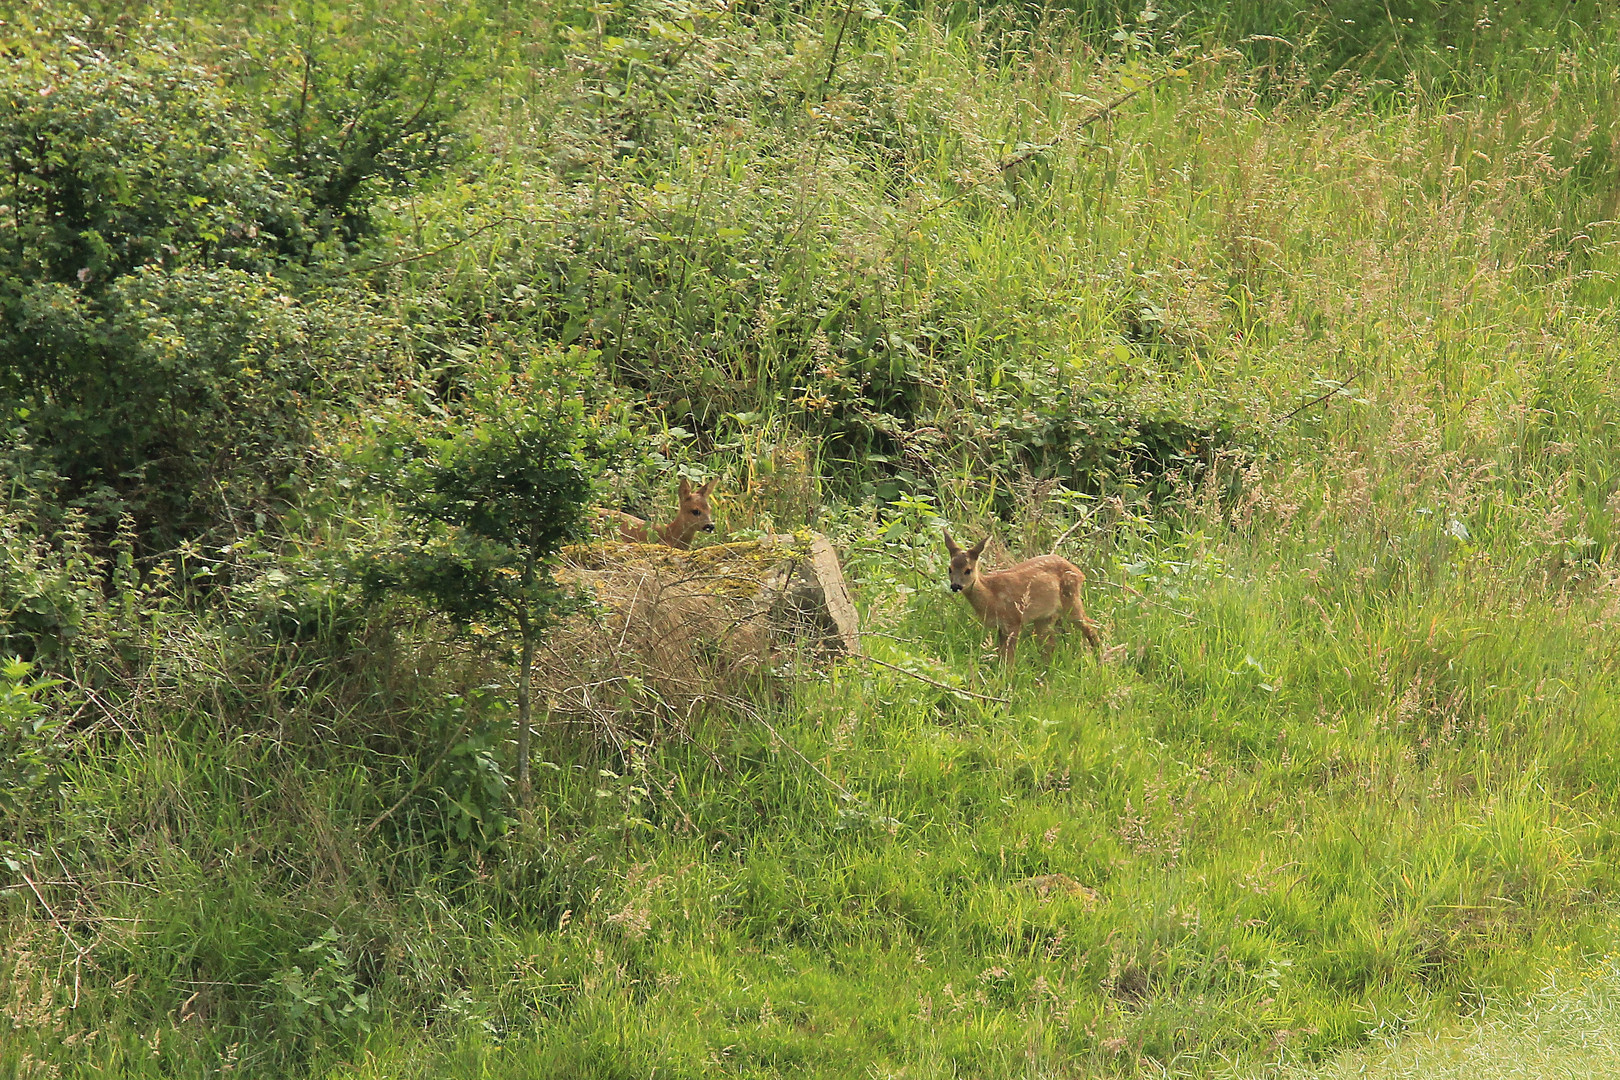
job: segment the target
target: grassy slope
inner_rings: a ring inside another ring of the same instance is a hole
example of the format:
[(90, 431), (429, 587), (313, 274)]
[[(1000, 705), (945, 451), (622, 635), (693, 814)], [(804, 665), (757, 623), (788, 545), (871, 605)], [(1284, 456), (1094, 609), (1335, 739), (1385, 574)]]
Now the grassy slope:
[[(401, 789), (366, 756), (376, 726), (425, 727), (433, 693), (490, 676), (434, 639), (417, 629), (337, 678), (175, 632), (173, 693), (145, 706), (148, 736), (77, 757), (35, 874), (54, 899), (52, 920), (19, 889), (5, 894), (7, 1004), (18, 1026), (0, 1049), (4, 1068), (167, 1076), (311, 1071), (334, 1076), (1038, 1076), (1185, 1073), (1328, 1052), (1443, 1017), (1610, 948), (1619, 736), (1613, 634), (1620, 598), (1610, 561), (1616, 472), (1612, 225), (1612, 192), (1583, 180), (1577, 146), (1615, 122), (1614, 45), (1595, 40), (1562, 62), (1558, 93), (1541, 81), (1483, 98), (1261, 98), (1235, 60), (1133, 98), (1110, 126), (1065, 139), (1021, 198), (955, 198), (958, 169), (984, 169), (1002, 143), (1052, 133), (1091, 107), (1054, 90), (1102, 96), (1116, 76), (1067, 55), (986, 71), (977, 38), (925, 25), (863, 55), (933, 127), (907, 145), (906, 171), (932, 183), (898, 209), (881, 168), (834, 152), (755, 166), (758, 145), (804, 137), (800, 119), (758, 115), (727, 170), (699, 151), (679, 155), (668, 182), (748, 211), (803, 185), (853, 280), (880, 273), (904, 321), (948, 326), (955, 346), (923, 374), (946, 389), (941, 416), (1008, 372), (1049, 359), (1125, 396), (1236, 403), (1266, 439), (1236, 504), (1191, 491), (1171, 519), (1105, 506), (1065, 549), (1091, 569), (1090, 604), (1116, 648), (1101, 662), (1070, 642), (1049, 667), (1031, 656), (1003, 680), (964, 608), (941, 591), (932, 512), (827, 511), (857, 577), (877, 656), (1009, 701), (991, 704), (855, 663), (804, 685), (762, 725), (713, 717), (684, 742), (603, 757), (559, 740), (537, 818), (483, 856), (361, 830)], [(422, 202), (424, 248), (467, 217), (579, 208), (546, 167), (566, 114), (546, 113), (555, 86), (511, 84), (482, 120), (496, 164)], [(510, 243), (477, 239), (408, 272), (468, 303), (496, 304), (525, 265)], [(947, 443), (937, 504), (964, 532), (983, 525), (982, 479)], [(1121, 310), (1139, 300), (1160, 308), (1182, 350), (1118, 349)], [(717, 362), (714, 394), (777, 416), (779, 385)], [(1067, 511), (1026, 498), (1009, 543), (1032, 553), (1068, 526)], [(763, 525), (768, 491), (761, 478), (732, 501), (732, 529)], [(1357, 395), (1279, 418), (1352, 372)]]
[(1620, 1047), (1615, 1044), (1620, 1021), (1615, 1012), (1613, 971), (1609, 969), (1573, 986), (1552, 984), (1512, 1009), (1495, 1010), (1487, 1019), (1458, 1031), (1412, 1037), (1399, 1044), (1347, 1056), (1321, 1069), (1288, 1071), (1282, 1075), (1303, 1078), (1367, 1077), (1376, 1080), (1411, 1078), (1438, 1080), (1532, 1077), (1542, 1080), (1575, 1080), (1611, 1076), (1620, 1066)]

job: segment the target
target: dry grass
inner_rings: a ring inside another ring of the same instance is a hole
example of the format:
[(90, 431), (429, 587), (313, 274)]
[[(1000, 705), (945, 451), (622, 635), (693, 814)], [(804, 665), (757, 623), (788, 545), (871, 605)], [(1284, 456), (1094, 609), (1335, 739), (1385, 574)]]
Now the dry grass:
[(779, 538), (708, 545), (683, 552), (657, 545), (612, 543), (571, 549), (560, 578), (586, 587), (595, 598), (594, 610), (568, 620), (550, 635), (536, 669), (552, 718), (621, 744), (627, 736), (650, 739), (687, 733), (698, 711), (717, 704), (740, 704), (774, 697), (783, 673), (814, 658), (821, 649), (813, 613), (804, 610), (799, 577), (809, 556), (808, 541)]
[(1620, 1076), (1620, 975), (1610, 966), (1595, 976), (1572, 985), (1552, 983), (1525, 1002), (1493, 1009), (1488, 1018), (1459, 1030), (1410, 1036), (1373, 1050), (1346, 1055), (1318, 1068), (1273, 1070), (1264, 1074), (1282, 1080), (1590, 1080)]

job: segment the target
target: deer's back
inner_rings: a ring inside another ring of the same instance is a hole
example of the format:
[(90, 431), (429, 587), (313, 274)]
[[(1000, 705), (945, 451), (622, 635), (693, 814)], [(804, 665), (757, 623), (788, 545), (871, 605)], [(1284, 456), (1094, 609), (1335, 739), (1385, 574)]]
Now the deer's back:
[(1074, 591), (1084, 579), (1083, 571), (1058, 555), (1043, 555), (1001, 570), (980, 574), (978, 586), (995, 599), (995, 611), (985, 613), (996, 622), (1035, 620), (1048, 618), (1066, 609), (1065, 593)]
[(646, 521), (624, 512), (612, 510), (601, 510), (602, 515), (616, 526), (621, 539), (632, 542), (648, 543), (653, 530)]
[(1004, 569), (980, 574), (981, 582), (989, 582), (1003, 580), (1022, 583), (1035, 581), (1059, 583), (1072, 575), (1079, 575), (1083, 581), (1083, 572), (1075, 565), (1058, 555), (1042, 555)]

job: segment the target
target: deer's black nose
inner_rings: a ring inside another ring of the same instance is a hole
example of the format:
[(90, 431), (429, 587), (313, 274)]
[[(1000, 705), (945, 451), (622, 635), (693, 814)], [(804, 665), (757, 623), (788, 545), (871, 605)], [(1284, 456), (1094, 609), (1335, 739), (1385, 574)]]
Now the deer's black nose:
[(702, 531), (709, 532), (715, 531), (716, 526), (712, 523), (704, 525)]
[(952, 592), (959, 592), (962, 590), (962, 586), (958, 583), (953, 582), (950, 586)]

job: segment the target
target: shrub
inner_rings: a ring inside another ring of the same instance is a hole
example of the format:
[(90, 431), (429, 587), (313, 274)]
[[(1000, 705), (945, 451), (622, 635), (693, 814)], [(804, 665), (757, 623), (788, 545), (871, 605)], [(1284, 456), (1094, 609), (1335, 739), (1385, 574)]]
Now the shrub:
[(68, 49), (47, 59), (12, 55), (0, 69), (0, 156), (11, 163), (0, 180), (0, 274), (0, 417), (28, 434), (64, 480), (63, 495), (90, 510), (93, 524), (106, 525), (127, 509), (166, 541), (195, 530), (207, 500), (225, 497), (233, 476), (282, 477), (307, 434), (311, 366), (303, 349), (302, 315), (283, 287), (267, 276), (279, 247), (303, 229), (287, 191), (256, 164), (250, 134), (232, 121), (229, 103), (209, 75), (156, 44), (122, 58)]
[(39, 698), (57, 682), (31, 678), (32, 666), (17, 657), (0, 662), (0, 812), (15, 815), (31, 795), (52, 782), (58, 749), (56, 739), (64, 723), (59, 713), (46, 710)]
[(293, 492), (287, 486), (303, 465), (323, 407), (359, 392), (342, 374), (376, 368), (395, 343), (363, 295), (310, 268), (325, 234), (359, 235), (372, 197), (425, 174), (449, 152), (442, 128), (453, 104), (449, 41), (417, 71), (415, 51), (343, 52), (336, 39), (323, 46), (312, 113), (282, 126), (256, 124), (252, 104), (274, 109), (274, 101), (233, 97), (216, 73), (189, 62), (180, 47), (151, 35), (100, 50), (69, 39), (44, 52), (20, 47), (0, 60), (0, 219), (0, 417), (60, 479), (60, 499), (84, 509), (101, 534), (124, 513), (134, 514), (142, 538), (161, 548), (229, 520), (233, 534), (260, 528)]
[[(402, 192), (460, 159), (467, 144), (452, 124), (477, 73), (475, 55), (488, 18), (478, 5), (452, 5), (445, 12), (421, 5), (402, 6), (397, 14), (386, 5), (306, 3), (262, 12), (238, 38), (217, 52), (248, 105), (259, 108), (267, 167), (298, 190), (313, 238), (351, 244), (374, 231), (372, 212), (381, 197)], [(299, 254), (307, 259), (313, 251), (306, 246)]]
[(499, 362), (475, 364), (465, 369), (466, 395), (449, 411), (421, 421), (400, 419), (382, 433), (372, 475), (375, 486), (393, 493), (410, 530), (398, 545), (374, 562), (368, 572), (374, 589), (397, 589), (418, 597), (459, 624), (518, 644), (521, 654), (518, 691), (518, 791), (526, 800), (529, 788), (530, 697), (534, 650), (541, 635), (559, 613), (573, 606), (571, 595), (553, 578), (553, 560), (564, 542), (581, 534), (598, 463), (614, 454), (615, 431), (587, 415), (583, 403), (591, 371), (591, 354), (578, 350), (537, 359), (514, 373)]

